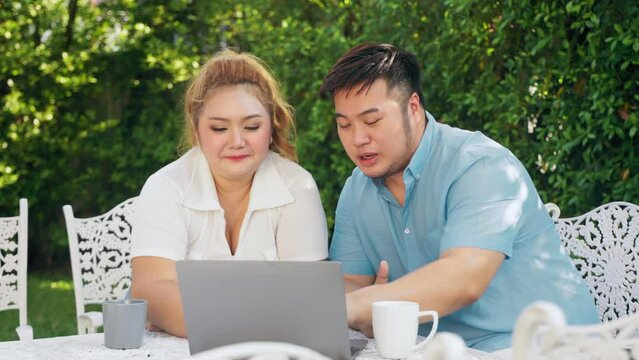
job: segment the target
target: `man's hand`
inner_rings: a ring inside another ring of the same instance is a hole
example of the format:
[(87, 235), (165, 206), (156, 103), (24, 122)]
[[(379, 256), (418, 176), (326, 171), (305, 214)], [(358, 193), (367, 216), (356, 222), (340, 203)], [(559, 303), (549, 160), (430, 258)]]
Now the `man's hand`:
[[(365, 335), (371, 339), (373, 336), (371, 316), (371, 304), (361, 303), (359, 302), (359, 298), (357, 291), (352, 293), (346, 294), (346, 301), (348, 324), (350, 328), (361, 331)], [(369, 321), (363, 320), (359, 319), (369, 318)]]
[(163, 331), (162, 329), (150, 323), (147, 323), (146, 328), (147, 331), (152, 332), (158, 332)]
[(369, 338), (373, 338), (372, 323), (372, 302), (366, 294), (375, 287), (381, 286), (388, 283), (389, 267), (388, 263), (384, 260), (381, 260), (374, 284), (353, 292), (346, 295), (346, 302), (349, 327), (359, 330)]
[(380, 263), (378, 272), (375, 280), (374, 285), (378, 285), (385, 284), (388, 282), (389, 270), (389, 266), (387, 262), (388, 261), (382, 260)]

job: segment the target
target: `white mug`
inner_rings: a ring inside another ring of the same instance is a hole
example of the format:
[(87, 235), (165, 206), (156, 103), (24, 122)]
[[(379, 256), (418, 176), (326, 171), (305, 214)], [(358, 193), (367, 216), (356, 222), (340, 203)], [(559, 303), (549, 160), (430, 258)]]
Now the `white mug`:
[[(438, 313), (435, 311), (419, 311), (419, 304), (415, 302), (405, 301), (379, 301), (372, 304), (372, 320), (374, 337), (376, 342), (377, 348), (381, 356), (394, 359), (405, 358), (412, 352), (421, 348), (430, 340), (437, 330), (438, 322)], [(418, 344), (415, 344), (417, 338), (419, 323), (419, 318), (423, 316), (432, 316), (432, 329), (426, 338)]]

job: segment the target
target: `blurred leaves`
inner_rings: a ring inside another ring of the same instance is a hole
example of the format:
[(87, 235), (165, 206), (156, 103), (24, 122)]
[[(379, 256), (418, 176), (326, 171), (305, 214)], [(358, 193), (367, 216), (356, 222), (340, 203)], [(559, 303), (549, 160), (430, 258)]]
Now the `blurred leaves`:
[(61, 206), (70, 202), (78, 216), (92, 216), (139, 192), (147, 176), (177, 157), (176, 149), (182, 126), (181, 98), (187, 82), (203, 62), (223, 45), (251, 52), (264, 59), (276, 74), (290, 103), (296, 108), (299, 162), (313, 174), (319, 186), (330, 226), (340, 188), (353, 167), (341, 148), (335, 132), (332, 103), (318, 99), (318, 90), (326, 72), (341, 53), (357, 43), (368, 41), (390, 42), (415, 52), (422, 64), (426, 108), (443, 122), (472, 130), (479, 130), (510, 148), (527, 167), (544, 200), (559, 203), (565, 215), (576, 215), (607, 201), (622, 200), (639, 203), (639, 6), (634, 0), (606, 1), (582, 0), (565, 2), (440, 0), (436, 1), (247, 0), (242, 2), (177, 0), (106, 0), (78, 1), (73, 22), (70, 15), (73, 2), (47, 0), (14, 2), (0, 1), (0, 214), (16, 214), (19, 196), (30, 199), (30, 249), (37, 266), (49, 267), (66, 261), (67, 249)]

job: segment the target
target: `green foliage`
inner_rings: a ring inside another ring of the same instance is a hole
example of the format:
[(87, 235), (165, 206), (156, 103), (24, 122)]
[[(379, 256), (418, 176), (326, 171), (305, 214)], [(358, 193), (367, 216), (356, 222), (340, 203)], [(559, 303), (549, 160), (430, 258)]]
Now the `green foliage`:
[(48, 0), (13, 2), (0, 0), (0, 183), (0, 214), (16, 214), (18, 197), (28, 197), (30, 204), (31, 265), (47, 268), (67, 260), (61, 205), (71, 203), (78, 216), (92, 216), (139, 192), (148, 175), (177, 157), (176, 148), (181, 129), (181, 97), (186, 83), (202, 62), (223, 44), (259, 55), (272, 67), (297, 115), (299, 162), (313, 174), (319, 186), (330, 225), (341, 186), (354, 167), (341, 148), (335, 132), (332, 104), (317, 97), (324, 74), (344, 50), (363, 41), (390, 42), (415, 52), (423, 64), (423, 86), (428, 110), (442, 121), (470, 130), (479, 130), (510, 148), (525, 164), (545, 201), (557, 202), (567, 215), (574, 215), (611, 200), (639, 201), (639, 70), (639, 6), (634, 0), (604, 1), (585, 0), (564, 2), (439, 0), (426, 2), (416, 1), (254, 0), (239, 2), (196, 2), (191, 0), (139, 1), (104, 1), (96, 6), (87, 1), (56, 2)]
[(447, 121), (466, 128), (478, 129), (507, 146), (521, 159), (529, 170), (544, 200), (558, 203), (567, 215), (582, 213), (602, 203), (614, 200), (639, 201), (639, 140), (637, 134), (639, 123), (637, 108), (639, 101), (639, 5), (631, 1), (570, 1), (566, 3), (504, 1), (490, 6), (477, 2), (449, 1), (437, 31), (439, 41), (426, 42), (422, 51), (433, 66), (426, 69), (424, 78), (432, 84), (427, 90), (433, 110)]
[[(76, 315), (75, 310), (72, 279), (69, 271), (58, 273), (29, 273), (27, 278), (28, 290), (28, 324), (32, 326), (34, 333), (34, 338), (44, 338), (77, 334)], [(18, 310), (7, 310), (0, 313), (0, 341), (19, 340), (15, 328), (19, 325)], [(90, 305), (86, 311), (100, 311), (100, 306)]]

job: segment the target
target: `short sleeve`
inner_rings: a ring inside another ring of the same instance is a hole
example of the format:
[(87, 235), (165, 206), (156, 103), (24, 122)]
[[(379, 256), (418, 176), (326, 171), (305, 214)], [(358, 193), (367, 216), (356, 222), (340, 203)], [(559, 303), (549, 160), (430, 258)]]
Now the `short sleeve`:
[(526, 200), (532, 190), (527, 187), (525, 168), (517, 161), (507, 156), (480, 159), (471, 165), (451, 186), (447, 195), (447, 218), (441, 241), (440, 254), (447, 249), (458, 247), (473, 247), (501, 252), (507, 256), (511, 257), (514, 241), (521, 223), (522, 214)]
[(156, 174), (150, 177), (145, 184), (137, 201), (133, 221), (131, 257), (144, 256), (156, 256), (170, 259), (175, 261), (185, 259), (187, 254), (188, 238), (185, 218), (178, 200), (179, 196), (176, 188), (168, 179)]
[(329, 259), (333, 261), (337, 261), (341, 263), (343, 273), (347, 274), (362, 275), (375, 275), (375, 271), (368, 258), (365, 252), (355, 226), (350, 198), (352, 184), (349, 177), (341, 193), (336, 210), (334, 230), (329, 253)]
[(280, 260), (325, 260), (328, 255), (328, 240), (326, 219), (317, 187), (313, 179), (309, 174), (298, 184), (296, 189), (291, 189), (294, 199), (293, 203), (284, 206), (280, 215), (276, 237), (278, 256)]

